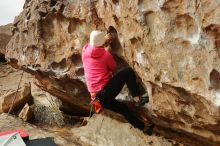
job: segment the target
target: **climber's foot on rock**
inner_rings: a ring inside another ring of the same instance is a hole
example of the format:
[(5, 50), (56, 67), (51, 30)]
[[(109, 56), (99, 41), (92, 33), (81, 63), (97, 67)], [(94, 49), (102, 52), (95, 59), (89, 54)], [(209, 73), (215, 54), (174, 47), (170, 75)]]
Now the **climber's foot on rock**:
[(147, 103), (149, 102), (149, 97), (147, 96), (143, 96), (141, 97), (140, 98), (140, 99), (138, 103), (139, 108), (140, 107), (143, 106)]

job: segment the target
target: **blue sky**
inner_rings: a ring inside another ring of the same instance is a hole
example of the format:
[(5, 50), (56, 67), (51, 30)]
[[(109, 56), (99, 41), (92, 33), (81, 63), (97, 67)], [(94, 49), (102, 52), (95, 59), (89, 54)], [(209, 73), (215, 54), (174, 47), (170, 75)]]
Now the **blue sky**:
[(18, 15), (22, 10), (23, 6), (25, 0), (0, 0), (0, 25), (4, 25), (10, 23), (12, 23), (14, 19), (14, 17)]

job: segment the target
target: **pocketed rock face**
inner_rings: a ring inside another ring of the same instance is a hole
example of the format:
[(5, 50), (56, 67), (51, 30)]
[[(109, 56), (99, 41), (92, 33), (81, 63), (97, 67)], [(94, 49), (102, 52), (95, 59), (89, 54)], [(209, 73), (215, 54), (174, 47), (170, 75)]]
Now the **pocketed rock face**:
[[(59, 1), (53, 0), (42, 0), (38, 1), (30, 0), (25, 3), (23, 12), (15, 19), (14, 23), (13, 36), (7, 47), (6, 58), (19, 66), (26, 67), (26, 70), (37, 76), (39, 80), (39, 86), (45, 90), (57, 95), (65, 94), (84, 97), (88, 97), (88, 94), (80, 95), (86, 92), (85, 86), (81, 85), (84, 81), (82, 64), (80, 55), (82, 47), (88, 40), (90, 31), (95, 28), (105, 30), (109, 28), (117, 31), (119, 41), (117, 45), (112, 45), (114, 52), (128, 63), (137, 73), (141, 79), (150, 96), (149, 108), (152, 114), (151, 117), (154, 123), (160, 126), (173, 129), (192, 138), (207, 142), (207, 145), (215, 145), (220, 143), (220, 120), (219, 116), (220, 96), (220, 68), (219, 64), (220, 46), (220, 2), (215, 0), (199, 0), (195, 1), (187, 0), (135, 0), (131, 1), (123, 0), (101, 0), (93, 2), (88, 0), (84, 1), (78, 0), (74, 1), (66, 0)], [(68, 82), (70, 86), (64, 84)]]

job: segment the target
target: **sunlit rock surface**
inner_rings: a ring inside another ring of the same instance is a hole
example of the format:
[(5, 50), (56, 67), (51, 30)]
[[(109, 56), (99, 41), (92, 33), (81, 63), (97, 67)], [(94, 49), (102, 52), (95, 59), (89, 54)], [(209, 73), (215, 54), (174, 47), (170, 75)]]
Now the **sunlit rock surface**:
[[(102, 30), (110, 29), (111, 32), (117, 32), (114, 44), (112, 44), (112, 49), (114, 53), (128, 63), (137, 73), (150, 96), (149, 110), (151, 114), (151, 118), (156, 125), (163, 127), (172, 129), (188, 136), (193, 139), (203, 141), (204, 145), (216, 145), (220, 144), (219, 105), (220, 107), (220, 68), (219, 64), (220, 36), (220, 2), (216, 0), (199, 0), (195, 1), (187, 0), (135, 0), (131, 1), (123, 0), (101, 0), (97, 1), (65, 0), (61, 1), (51, 0), (42, 0), (38, 1), (30, 0), (25, 3), (23, 12), (15, 19), (14, 23), (13, 36), (7, 47), (6, 56), (12, 65), (21, 67), (36, 76), (39, 80), (38, 85), (43, 89), (59, 97), (68, 103), (74, 101), (70, 104), (79, 107), (72, 110), (79, 114), (84, 114), (88, 109), (86, 105), (88, 105), (88, 94), (84, 85), (83, 68), (81, 60), (81, 50), (83, 46), (88, 40), (90, 31), (96, 28)], [(79, 113), (79, 108), (83, 110), (83, 113)]]
[(89, 144), (93, 146), (152, 146), (164, 146), (183, 145), (170, 140), (170, 141), (166, 139), (163, 137), (154, 135), (150, 136), (144, 135), (143, 132), (131, 126), (129, 123), (123, 122), (123, 119), (120, 119), (120, 117), (114, 113), (108, 112), (110, 111), (106, 111), (99, 114), (93, 115), (93, 116), (90, 120), (89, 118), (87, 125), (79, 128), (71, 129), (71, 132), (77, 137), (84, 142)]

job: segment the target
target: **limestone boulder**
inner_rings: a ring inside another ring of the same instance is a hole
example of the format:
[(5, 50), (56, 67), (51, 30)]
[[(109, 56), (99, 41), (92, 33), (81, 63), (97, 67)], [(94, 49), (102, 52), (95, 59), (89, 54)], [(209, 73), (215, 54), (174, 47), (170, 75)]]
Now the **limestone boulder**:
[(81, 51), (84, 44), (88, 42), (89, 35), (92, 29), (108, 30), (114, 33), (114, 41), (112, 45), (112, 50), (114, 54), (128, 65), (134, 69), (140, 79), (144, 89), (148, 91), (150, 98), (150, 102), (146, 110), (149, 114), (150, 119), (158, 126), (170, 129), (199, 141), (207, 142), (206, 145), (220, 145), (220, 121), (219, 112), (220, 100), (220, 65), (219, 53), (220, 11), (220, 2), (215, 0), (199, 0), (195, 1), (187, 0), (135, 0), (131, 1), (123, 0), (113, 0), (85, 1), (77, 0), (73, 1), (67, 0), (60, 1), (52, 0), (44, 0), (38, 1), (30, 0), (25, 3), (23, 12), (14, 20), (12, 38), (7, 46), (6, 53), (6, 58), (10, 61), (12, 65), (20, 67), (36, 76), (39, 87), (57, 96), (64, 101), (73, 105), (77, 105), (73, 111), (80, 109), (84, 109), (88, 111), (88, 102), (89, 96), (84, 85), (85, 81), (81, 59)]
[(28, 104), (26, 103), (25, 105), (20, 112), (18, 116), (20, 118), (26, 122), (27, 122), (33, 118), (33, 112)]
[(17, 93), (15, 91), (7, 93), (7, 94), (1, 96), (0, 99), (0, 113), (7, 113), (11, 107), (11, 106), (13, 107), (12, 110), (15, 110), (13, 111), (23, 108), (26, 103), (28, 103), (32, 102), (32, 97), (31, 92), (30, 85), (26, 84), (25, 86), (19, 89)]
[(118, 115), (107, 110), (101, 112), (101, 114), (97, 114), (93, 115), (89, 120), (88, 118), (88, 122), (85, 126), (73, 129), (71, 129), (71, 132), (77, 137), (84, 142), (89, 144), (92, 146), (102, 145), (103, 146), (111, 145), (118, 146), (150, 146), (150, 145), (155, 146), (162, 146), (167, 145), (165, 146), (181, 145), (181, 144), (171, 140), (169, 141), (163, 137), (154, 135), (150, 136), (146, 135), (141, 131), (135, 128), (128, 123), (127, 122), (124, 118), (119, 115)]

